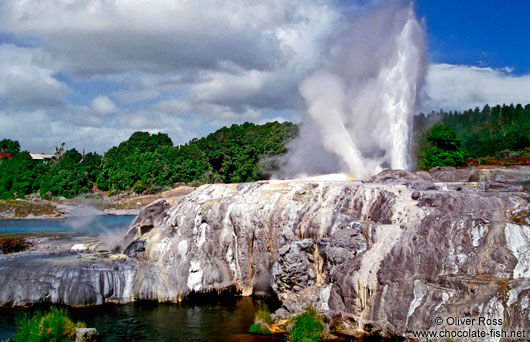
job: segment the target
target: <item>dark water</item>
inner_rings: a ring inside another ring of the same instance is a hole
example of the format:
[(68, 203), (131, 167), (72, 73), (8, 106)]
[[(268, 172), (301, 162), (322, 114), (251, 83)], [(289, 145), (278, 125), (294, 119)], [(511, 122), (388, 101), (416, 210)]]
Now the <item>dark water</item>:
[[(108, 304), (83, 308), (66, 308), (74, 321), (84, 321), (88, 327), (96, 327), (101, 336), (103, 341), (254, 341), (286, 341), (285, 337), (281, 335), (267, 336), (250, 335), (248, 331), (253, 319), (255, 303), (250, 297), (227, 297), (200, 304), (160, 304), (147, 302), (131, 303), (123, 305)], [(16, 337), (16, 322), (23, 318), (25, 312), (36, 310), (32, 309), (8, 309), (0, 310), (0, 340)]]
[(39, 232), (73, 232), (96, 233), (117, 230), (126, 230), (134, 218), (134, 216), (111, 216), (103, 215), (95, 216), (80, 216), (63, 219), (41, 219), (19, 220), (0, 220), (0, 233), (16, 233)]

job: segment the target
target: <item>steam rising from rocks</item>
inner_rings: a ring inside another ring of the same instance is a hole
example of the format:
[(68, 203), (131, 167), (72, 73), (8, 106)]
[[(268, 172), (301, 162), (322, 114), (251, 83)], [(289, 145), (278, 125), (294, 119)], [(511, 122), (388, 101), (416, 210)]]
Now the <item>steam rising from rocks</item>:
[(122, 250), (127, 246), (123, 246), (123, 238), (128, 229), (128, 226), (110, 228), (98, 221), (96, 218), (104, 214), (102, 211), (87, 204), (83, 204), (81, 199), (79, 206), (69, 208), (69, 215), (66, 221), (66, 225), (70, 227), (72, 232), (81, 233), (97, 234), (98, 238), (100, 242), (97, 250), (113, 250), (117, 248)]
[(324, 65), (302, 81), (299, 88), (307, 106), (307, 110), (298, 138), (292, 142), (282, 170), (284, 176), (288, 177), (336, 172), (352, 173), (359, 178), (366, 178), (386, 168), (399, 169), (408, 169), (410, 156), (410, 140), (412, 125), (412, 117), (424, 76), (425, 56), (424, 31), (411, 8), (395, 4), (389, 7), (367, 8), (357, 10), (348, 20), (340, 34), (335, 37), (329, 45), (329, 55)]

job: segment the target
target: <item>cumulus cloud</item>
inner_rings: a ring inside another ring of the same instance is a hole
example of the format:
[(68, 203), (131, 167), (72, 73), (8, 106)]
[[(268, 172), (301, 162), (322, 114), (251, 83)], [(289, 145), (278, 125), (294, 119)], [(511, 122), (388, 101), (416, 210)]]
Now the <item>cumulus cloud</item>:
[(4, 0), (0, 5), (0, 29), (22, 35), (38, 35), (42, 40), (42, 47), (60, 64), (62, 69), (78, 76), (127, 75), (120, 85), (122, 89), (114, 95), (128, 103), (141, 99), (150, 100), (184, 86), (190, 86), (195, 102), (212, 102), (222, 105), (237, 105), (241, 103), (262, 106), (266, 104), (279, 109), (302, 103), (297, 93), (297, 84), (306, 72), (321, 62), (322, 45), (338, 24), (340, 15), (334, 5), (317, 0), (278, 0), (267, 2), (236, 0), (227, 2), (215, 0), (159, 2), (155, 7), (148, 1), (115, 1), (93, 0), (78, 2), (59, 0), (45, 3), (35, 0), (24, 1)]
[(59, 145), (63, 142), (67, 143), (67, 148), (75, 147), (80, 150), (85, 147), (89, 150), (94, 150), (103, 147), (108, 148), (115, 144), (120, 142), (120, 138), (126, 136), (121, 129), (101, 127), (95, 128), (89, 125), (80, 124), (79, 120), (64, 120), (59, 117), (62, 115), (68, 116), (68, 110), (60, 114), (51, 114), (44, 110), (24, 111), (26, 110), (18, 110), (14, 111), (0, 111), (0, 136), (20, 141), (22, 145), (22, 149), (34, 152), (40, 152), (49, 153), (54, 151), (54, 147)]
[(10, 44), (0, 44), (0, 100), (5, 99), (10, 107), (38, 107), (59, 106), (65, 103), (65, 99), (68, 93), (68, 86), (64, 83), (54, 78), (53, 75), (54, 71), (48, 65), (49, 56), (39, 48), (28, 48), (20, 47)]
[(0, 29), (21, 34), (37, 34), (42, 37), (45, 48), (66, 64), (71, 71), (81, 73), (112, 73), (134, 69), (150, 72), (158, 72), (185, 68), (214, 69), (222, 68), (223, 63), (230, 62), (248, 69), (273, 69), (290, 57), (293, 47), (283, 44), (296, 33), (290, 33), (297, 24), (312, 24), (314, 20), (322, 21), (331, 10), (326, 10), (327, 5), (319, 1), (288, 1), (278, 0), (269, 2), (237, 0), (229, 1), (210, 0), (192, 1), (160, 1), (155, 6), (148, 0), (124, 1), (91, 0), (74, 2), (63, 0), (47, 2), (32, 0), (22, 2), (17, 0), (4, 0), (0, 6)]
[[(340, 16), (333, 4), (315, 0), (276, 0), (268, 2), (235, 0), (230, 2), (214, 0), (160, 2), (155, 6), (147, 0), (124, 1), (89, 0), (85, 1), (54, 0), (50, 2), (6, 0), (0, 2), (0, 30), (16, 36), (18, 42), (30, 39), (37, 47), (25, 48), (0, 44), (1, 51), (7, 51), (10, 59), (0, 57), (0, 79), (11, 86), (0, 86), (0, 99), (5, 106), (5, 115), (17, 116), (29, 133), (38, 122), (26, 119), (38, 112), (53, 129), (44, 148), (49, 149), (63, 140), (72, 145), (91, 142), (102, 153), (116, 137), (127, 136), (131, 130), (167, 131), (176, 143), (184, 142), (195, 134), (202, 135), (222, 126), (240, 122), (261, 120), (265, 107), (280, 110), (302, 109), (302, 103), (297, 90), (299, 79), (321, 62), (322, 48), (328, 35), (332, 34)], [(84, 94), (83, 83), (94, 80), (107, 84), (112, 91)], [(22, 131), (17, 138), (32, 148), (44, 146), (42, 141), (37, 142)], [(66, 80), (75, 80), (73, 88), (75, 103), (69, 103), (68, 85), (56, 75), (66, 75)], [(32, 110), (15, 112), (17, 106), (34, 106)], [(62, 108), (45, 109), (51, 105)]]
[(507, 103), (517, 103), (526, 104), (530, 102), (530, 75), (512, 75), (513, 68), (494, 69), (487, 67), (481, 67), (461, 65), (439, 64), (430, 64), (427, 73), (424, 100), (422, 109), (427, 112), (440, 109), (449, 110), (464, 110), (476, 107), (481, 107), (487, 104), (493, 105)]
[(109, 114), (116, 112), (117, 109), (114, 103), (106, 96), (97, 96), (92, 100), (91, 105), (94, 110), (99, 113), (104, 115)]

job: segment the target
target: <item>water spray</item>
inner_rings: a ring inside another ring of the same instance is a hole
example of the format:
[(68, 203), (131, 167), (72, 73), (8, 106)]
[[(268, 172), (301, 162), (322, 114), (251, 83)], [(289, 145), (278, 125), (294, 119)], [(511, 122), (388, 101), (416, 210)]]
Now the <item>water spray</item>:
[[(307, 112), (298, 138), (292, 144), (283, 169), (285, 176), (291, 177), (303, 174), (314, 175), (329, 172), (342, 172), (351, 173), (362, 179), (369, 177), (385, 169), (408, 169), (410, 165), (410, 141), (413, 116), (419, 91), (423, 82), (425, 62), (424, 30), (418, 21), (411, 7), (393, 7), (363, 9), (349, 18), (342, 33), (329, 44), (329, 55), (324, 65), (302, 81), (299, 88), (307, 106)], [(317, 158), (321, 159), (321, 163), (310, 163)]]

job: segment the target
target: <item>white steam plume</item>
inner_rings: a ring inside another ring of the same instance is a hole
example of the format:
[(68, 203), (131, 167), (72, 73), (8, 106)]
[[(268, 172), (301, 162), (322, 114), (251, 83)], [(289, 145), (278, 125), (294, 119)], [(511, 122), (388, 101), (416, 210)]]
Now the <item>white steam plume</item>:
[(424, 79), (425, 60), (424, 32), (411, 7), (404, 7), (395, 4), (391, 7), (360, 9), (349, 19), (346, 27), (330, 44), (328, 57), (324, 66), (302, 81), (299, 88), (308, 108), (299, 136), (291, 145), (283, 170), (284, 176), (290, 177), (302, 174), (320, 174), (328, 172), (349, 172), (360, 178), (366, 178), (386, 168), (399, 169), (408, 169), (412, 119), (419, 91)]

